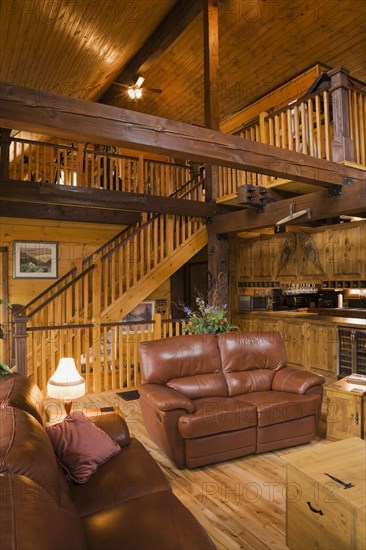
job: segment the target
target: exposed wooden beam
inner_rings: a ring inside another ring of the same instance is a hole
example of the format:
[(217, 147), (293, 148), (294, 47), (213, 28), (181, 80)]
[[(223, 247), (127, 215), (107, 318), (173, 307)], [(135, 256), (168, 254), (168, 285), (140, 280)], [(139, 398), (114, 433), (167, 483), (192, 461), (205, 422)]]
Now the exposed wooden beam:
[[(134, 83), (139, 70), (146, 61), (160, 54), (170, 46), (196, 17), (202, 9), (202, 0), (179, 0), (136, 54), (128, 63), (114, 81), (125, 84)], [(108, 104), (113, 100), (116, 91), (112, 86), (103, 93), (98, 102)]]
[(356, 182), (366, 183), (366, 173), (357, 169), (317, 158), (204, 128), (162, 118), (83, 100), (59, 96), (9, 84), (0, 83), (0, 126), (8, 128), (20, 127), (24, 130), (48, 134), (59, 137), (113, 145), (174, 156), (180, 158), (221, 164), (271, 176), (325, 186), (332, 184), (343, 184), (349, 178)]
[(0, 199), (21, 201), (25, 203), (46, 203), (56, 205), (64, 205), (97, 208), (105, 212), (116, 211), (136, 212), (142, 212), (165, 213), (206, 218), (211, 217), (220, 212), (225, 214), (230, 208), (212, 203), (151, 195), (94, 189), (64, 186), (45, 183), (13, 181), (0, 182)]
[(128, 212), (120, 210), (104, 209), (81, 207), (76, 207), (65, 205), (48, 204), (37, 202), (28, 202), (2, 199), (0, 203), (0, 217), (14, 217), (34, 219), (63, 220), (94, 223), (130, 225), (136, 223), (141, 219), (141, 215), (136, 212)]
[(328, 191), (324, 190), (317, 192), (279, 201), (266, 206), (263, 212), (259, 212), (251, 208), (215, 217), (211, 226), (211, 230), (217, 233), (222, 233), (243, 231), (275, 226), (277, 222), (290, 215), (290, 205), (295, 202), (295, 213), (310, 208), (311, 210), (311, 219), (299, 218), (288, 224), (301, 223), (315, 221), (322, 219), (332, 218), (341, 215), (348, 215), (355, 214), (366, 211), (366, 185), (363, 183), (354, 183), (342, 187), (340, 195), (329, 196)]
[(217, 0), (204, 0), (204, 99), (205, 121), (205, 126), (215, 130), (219, 130), (220, 124), (219, 101), (219, 9)]

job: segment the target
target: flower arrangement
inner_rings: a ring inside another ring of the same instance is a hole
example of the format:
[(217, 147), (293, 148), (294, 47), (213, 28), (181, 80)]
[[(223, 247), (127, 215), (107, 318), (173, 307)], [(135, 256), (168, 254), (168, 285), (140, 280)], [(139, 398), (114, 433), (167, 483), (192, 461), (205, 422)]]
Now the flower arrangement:
[(231, 324), (227, 318), (227, 305), (217, 305), (215, 302), (211, 305), (204, 300), (202, 294), (198, 294), (195, 300), (198, 308), (197, 312), (186, 306), (183, 306), (183, 310), (187, 316), (187, 322), (185, 328), (183, 329), (186, 334), (214, 334), (224, 332), (229, 332), (235, 330), (239, 330), (239, 327)]

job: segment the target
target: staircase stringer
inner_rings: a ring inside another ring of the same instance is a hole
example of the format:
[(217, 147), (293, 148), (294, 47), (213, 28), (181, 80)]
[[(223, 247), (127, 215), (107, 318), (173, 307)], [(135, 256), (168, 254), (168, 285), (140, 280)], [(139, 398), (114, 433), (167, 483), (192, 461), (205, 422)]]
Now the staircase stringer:
[(120, 321), (142, 301), (146, 299), (153, 292), (206, 245), (208, 241), (206, 226), (204, 226), (194, 233), (192, 237), (176, 248), (168, 257), (163, 260), (154, 268), (150, 270), (140, 279), (125, 293), (115, 302), (101, 312), (101, 322), (109, 322)]

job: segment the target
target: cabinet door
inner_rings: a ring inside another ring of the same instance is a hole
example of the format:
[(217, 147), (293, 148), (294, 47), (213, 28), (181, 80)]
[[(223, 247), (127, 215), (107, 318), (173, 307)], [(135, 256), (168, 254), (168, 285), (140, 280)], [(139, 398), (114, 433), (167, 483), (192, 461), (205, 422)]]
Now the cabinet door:
[(251, 242), (239, 242), (238, 250), (239, 256), (238, 276), (242, 279), (251, 279)]
[(251, 256), (252, 274), (254, 279), (270, 279), (272, 275), (271, 248), (269, 239), (260, 239), (253, 242), (251, 249)]
[(357, 437), (362, 437), (362, 397), (345, 391), (340, 392), (326, 387), (327, 405), (327, 438), (333, 440), (338, 440), (356, 436)]
[(282, 334), (284, 341), (287, 354), (288, 363), (295, 366), (303, 367), (305, 363), (304, 342), (304, 325), (302, 322), (298, 322), (290, 320), (287, 320), (282, 322)]
[(307, 370), (318, 371), (324, 371), (328, 374), (335, 376), (337, 373), (338, 337), (337, 326), (326, 324), (308, 323), (305, 327), (305, 367)]
[(329, 267), (332, 267), (334, 277), (361, 277), (362, 273), (361, 262), (362, 255), (360, 254), (361, 248), (361, 226), (351, 224), (335, 229), (329, 231), (329, 241), (327, 246), (329, 253), (328, 260), (333, 259)]

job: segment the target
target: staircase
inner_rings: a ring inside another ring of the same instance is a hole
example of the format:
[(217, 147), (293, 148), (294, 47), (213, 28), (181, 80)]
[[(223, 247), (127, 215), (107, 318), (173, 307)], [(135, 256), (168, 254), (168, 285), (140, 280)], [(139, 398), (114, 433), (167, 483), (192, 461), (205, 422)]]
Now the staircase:
[[(123, 326), (123, 318), (208, 243), (205, 219), (165, 214), (145, 214), (142, 221), (123, 231), (88, 258), (79, 266), (74, 268), (21, 310), (15, 319), (16, 363), (18, 371), (32, 374), (39, 385), (45, 388), (47, 380), (57, 366), (59, 358), (66, 355), (74, 357), (77, 365), (85, 375), (90, 389), (97, 391), (114, 387), (129, 387), (129, 376), (121, 376), (122, 349), (124, 345), (123, 366), (137, 364), (136, 350), (132, 351), (131, 342), (151, 337), (150, 329), (147, 334), (140, 328), (132, 332), (130, 326)], [(199, 175), (179, 188), (172, 196), (194, 200), (203, 200), (203, 178)], [(138, 383), (137, 369), (134, 369), (132, 388)], [(114, 379), (109, 374), (114, 371)]]

